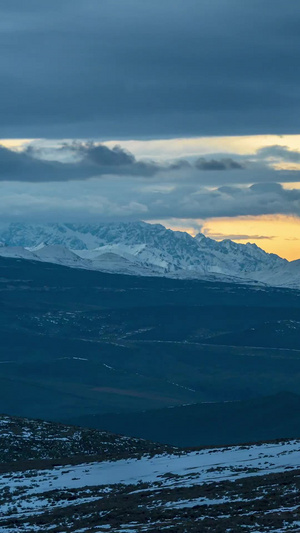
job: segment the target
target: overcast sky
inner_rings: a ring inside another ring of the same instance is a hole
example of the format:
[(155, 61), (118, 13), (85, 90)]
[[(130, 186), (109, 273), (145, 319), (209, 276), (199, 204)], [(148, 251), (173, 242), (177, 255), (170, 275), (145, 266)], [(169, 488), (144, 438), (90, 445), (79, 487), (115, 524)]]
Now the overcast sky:
[[(299, 89), (300, 5), (293, 0), (86, 0), (0, 0), (0, 110), (2, 147), (0, 151), (0, 219), (97, 220), (134, 219), (188, 222), (196, 227), (200, 220), (228, 217), (238, 221), (241, 216), (291, 216), (298, 220), (300, 213), (300, 145), (299, 140), (300, 93)], [(253, 139), (252, 148), (242, 150), (243, 136)], [(235, 135), (236, 145), (223, 141)], [(142, 140), (145, 153), (138, 151)], [(14, 144), (11, 139), (22, 139)]]
[(267, 133), (298, 133), (299, 95), (300, 3), (290, 0), (125, 0), (0, 0), (0, 52), (1, 90), (0, 109), (2, 137), (71, 137), (124, 138), (205, 135), (237, 135)]

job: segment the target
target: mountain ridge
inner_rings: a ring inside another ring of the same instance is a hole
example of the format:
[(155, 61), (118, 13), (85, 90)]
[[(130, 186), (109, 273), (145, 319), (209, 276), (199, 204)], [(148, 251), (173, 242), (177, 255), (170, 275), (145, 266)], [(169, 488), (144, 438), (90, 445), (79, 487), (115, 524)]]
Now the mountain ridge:
[(51, 223), (38, 225), (13, 223), (0, 226), (0, 255), (22, 257), (28, 259), (58, 263), (79, 268), (116, 272), (134, 275), (149, 275), (190, 278), (216, 278), (220, 281), (230, 278), (239, 282), (257, 282), (277, 286), (300, 288), (300, 261), (289, 262), (275, 254), (269, 254), (253, 243), (241, 244), (227, 239), (216, 241), (200, 233), (194, 237), (188, 233), (166, 229), (162, 224), (152, 224), (141, 222), (118, 222), (107, 224), (75, 224), (71, 223), (59, 224)]

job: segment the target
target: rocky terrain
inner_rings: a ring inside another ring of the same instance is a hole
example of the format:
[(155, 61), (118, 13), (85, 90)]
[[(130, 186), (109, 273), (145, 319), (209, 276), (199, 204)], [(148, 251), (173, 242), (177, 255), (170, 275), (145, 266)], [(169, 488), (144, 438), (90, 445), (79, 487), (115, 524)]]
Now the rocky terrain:
[[(127, 439), (102, 432), (96, 432), (38, 421), (14, 419), (3, 415), (0, 419), (1, 470), (0, 475), (0, 528), (3, 533), (46, 531), (58, 533), (128, 532), (132, 533), (165, 531), (184, 532), (272, 532), (299, 531), (300, 520), (299, 493), (299, 463), (300, 441), (294, 440), (194, 450), (164, 448), (136, 439)], [(15, 444), (18, 440), (23, 444), (16, 452)], [(6, 463), (13, 457), (15, 462)]]

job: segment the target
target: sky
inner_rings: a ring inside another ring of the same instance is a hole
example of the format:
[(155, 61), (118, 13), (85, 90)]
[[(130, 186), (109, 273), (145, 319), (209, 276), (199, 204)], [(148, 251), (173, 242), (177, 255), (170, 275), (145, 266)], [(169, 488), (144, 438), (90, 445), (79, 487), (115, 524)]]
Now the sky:
[(300, 38), (300, 4), (294, 1), (227, 0), (81, 0), (0, 0), (0, 114), (1, 118), (0, 149), (0, 221), (86, 221), (143, 220), (194, 233), (200, 232), (215, 239), (230, 238), (242, 243), (251, 242), (291, 260), (300, 258), (300, 73), (299, 60)]

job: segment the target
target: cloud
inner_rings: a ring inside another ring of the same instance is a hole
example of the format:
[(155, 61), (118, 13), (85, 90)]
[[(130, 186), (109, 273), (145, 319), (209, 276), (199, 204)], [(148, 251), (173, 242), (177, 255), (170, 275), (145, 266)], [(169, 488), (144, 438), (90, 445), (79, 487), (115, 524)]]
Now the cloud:
[(134, 157), (130, 152), (126, 151), (119, 146), (116, 146), (111, 149), (102, 144), (96, 144), (92, 142), (86, 143), (74, 143), (69, 148), (67, 144), (66, 147), (73, 150), (78, 154), (79, 154), (83, 157), (85, 161), (98, 166), (102, 166), (111, 167), (132, 165), (136, 162)]
[(186, 194), (182, 194), (180, 186), (174, 189), (166, 195), (162, 196), (154, 195), (148, 199), (148, 208), (151, 213), (153, 219), (158, 219), (163, 217), (194, 218), (203, 219), (213, 217), (228, 217), (252, 215), (273, 214), (279, 213), (300, 215), (300, 190), (284, 190), (280, 184), (263, 184), (257, 184), (250, 186), (236, 187), (225, 191), (222, 187), (211, 190), (204, 187), (199, 187), (197, 191)]
[(43, 181), (44, 177), (47, 177), (51, 170), (52, 174), (58, 171), (60, 165), (54, 164), (50, 164), (47, 162), (43, 162), (33, 158), (26, 152), (16, 152), (0, 146), (0, 180), (17, 179), (23, 181)]
[(276, 193), (280, 194), (284, 192), (282, 185), (278, 183), (273, 183), (268, 182), (264, 183), (256, 183), (250, 186), (249, 190), (254, 192), (255, 193)]
[(150, 176), (164, 169), (166, 167), (150, 162), (137, 161), (134, 156), (118, 146), (111, 149), (103, 145), (91, 143), (73, 143), (69, 145), (65, 144), (59, 149), (73, 152), (75, 157), (73, 162), (69, 162), (51, 161), (40, 158), (39, 150), (34, 148), (34, 146), (30, 146), (23, 151), (19, 152), (0, 146), (0, 180), (4, 181), (8, 180), (34, 182), (61, 181), (82, 180), (101, 175), (129, 175)]
[(282, 0), (273, 0), (271, 10), (269, 3), (256, 0), (241, 2), (234, 0), (189, 0), (175, 2), (171, 0), (144, 2), (137, 0), (42, 0), (14, 0), (0, 3), (0, 47), (7, 52), (0, 57), (1, 80), (0, 99), (1, 131), (4, 138), (146, 138), (189, 136), (298, 132), (299, 101), (298, 94), (300, 72), (295, 66), (298, 62), (300, 5), (296, 2), (287, 2), (282, 10)]
[(205, 158), (201, 160), (210, 163), (219, 168), (213, 170), (205, 165), (199, 169), (197, 158), (196, 163), (183, 160), (168, 162), (139, 161), (130, 153), (119, 146), (109, 148), (99, 143), (87, 142), (72, 142), (56, 147), (56, 152), (45, 159), (45, 153), (34, 145), (17, 152), (0, 146), (0, 211), (3, 218), (37, 218), (61, 220), (95, 219), (100, 220), (131, 219), (157, 220), (178, 219), (184, 220), (255, 215), (276, 214), (280, 213), (300, 216), (300, 189), (286, 189), (276, 180), (287, 181), (300, 180), (298, 172), (277, 171), (264, 165), (264, 161), (246, 164), (241, 157), (238, 161), (239, 168), (234, 167), (235, 158), (215, 155), (210, 159)]
[(39, 183), (5, 182), (0, 183), (0, 211), (2, 219), (33, 219), (70, 221), (89, 220), (97, 221), (128, 220), (160, 220), (177, 219), (190, 221), (192, 219), (203, 220), (213, 217), (229, 217), (253, 215), (284, 214), (300, 216), (300, 189), (284, 189), (280, 184), (268, 188), (269, 184), (245, 186), (210, 188), (202, 185), (187, 187), (184, 181), (176, 183), (168, 187), (162, 187), (160, 176), (154, 177), (150, 183), (148, 177), (127, 177), (115, 175), (89, 179), (85, 181), (79, 180), (69, 183), (64, 181)]
[(244, 168), (244, 165), (230, 158), (225, 158), (218, 160), (214, 159), (208, 160), (204, 158), (199, 158), (195, 163), (195, 167), (199, 170), (208, 170), (214, 171), (231, 170), (235, 170), (239, 169), (240, 170)]
[(283, 160), (289, 162), (296, 163), (300, 163), (300, 152), (295, 150), (291, 150), (287, 147), (282, 146), (278, 145), (272, 145), (274, 146), (269, 146), (261, 148), (257, 151), (257, 155), (263, 159), (272, 158)]
[(209, 171), (217, 183), (223, 179), (217, 177), (220, 171), (244, 171), (244, 165), (230, 158), (221, 158), (208, 160), (204, 158), (197, 159), (195, 163), (191, 163), (185, 160), (179, 160), (172, 162), (158, 162), (138, 160), (129, 152), (120, 146), (108, 147), (102, 144), (91, 142), (75, 142), (65, 143), (53, 149), (50, 159), (46, 149), (31, 144), (22, 151), (15, 151), (0, 145), (0, 180), (12, 180), (33, 182), (82, 180), (96, 176), (111, 175), (138, 176), (152, 177), (159, 173), (163, 174), (168, 181), (168, 174), (171, 180), (183, 177), (192, 181), (195, 175), (199, 177), (199, 173), (203, 171)]
[(220, 233), (213, 232), (215, 233), (206, 232), (205, 230), (205, 236), (206, 236), (215, 240), (221, 240), (228, 239), (237, 241), (252, 240), (266, 240), (264, 239), (271, 240), (277, 237), (273, 236), (258, 235), (236, 234), (225, 234), (227, 235)]

